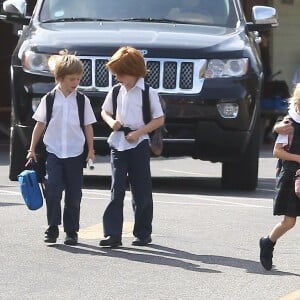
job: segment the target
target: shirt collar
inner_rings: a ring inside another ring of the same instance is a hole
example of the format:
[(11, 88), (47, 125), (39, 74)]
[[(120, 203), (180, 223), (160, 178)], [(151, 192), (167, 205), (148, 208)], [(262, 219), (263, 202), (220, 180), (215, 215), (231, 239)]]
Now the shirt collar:
[[(132, 88), (133, 89), (137, 88), (141, 90), (145, 90), (145, 81), (143, 77), (142, 77), (138, 79), (135, 84)], [(125, 86), (122, 84), (121, 83), (121, 88), (124, 92), (126, 90)]]
[(288, 112), (288, 113), (291, 117), (296, 123), (300, 123), (300, 116), (296, 111), (294, 107), (291, 107)]
[(142, 77), (138, 79), (135, 85), (137, 87), (141, 89), (142, 90), (146, 89), (145, 88), (145, 84), (144, 77), (143, 79)]
[[(65, 98), (65, 97), (60, 88), (59, 85), (56, 85), (54, 88), (54, 90), (60, 94)], [(76, 97), (77, 91), (78, 90), (74, 90), (72, 93), (67, 96), (68, 97), (72, 95), (75, 95)]]

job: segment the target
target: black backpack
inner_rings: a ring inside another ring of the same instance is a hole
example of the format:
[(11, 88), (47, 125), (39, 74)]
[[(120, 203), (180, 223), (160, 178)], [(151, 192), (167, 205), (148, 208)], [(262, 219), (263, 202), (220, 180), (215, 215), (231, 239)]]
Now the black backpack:
[[(149, 123), (151, 120), (150, 102), (149, 95), (149, 89), (150, 85), (147, 83), (145, 83), (145, 88), (146, 89), (142, 90), (142, 96), (143, 100), (142, 103), (143, 119), (145, 124)], [(112, 92), (113, 112), (113, 116), (114, 120), (116, 118), (117, 102), (117, 97), (119, 93), (121, 86), (121, 84), (119, 83), (115, 85), (114, 84)]]
[[(47, 153), (46, 148), (43, 142), (42, 136), (36, 148), (37, 158), (37, 163), (33, 162), (33, 168), (37, 174), (38, 182), (43, 182), (43, 179), (46, 174), (46, 169), (45, 165), (47, 157)], [(46, 94), (46, 125), (43, 136), (46, 131), (52, 116), (53, 107), (55, 96), (55, 89)], [(84, 116), (85, 98), (82, 93), (77, 91), (76, 100), (77, 98), (78, 114), (79, 116), (80, 126), (85, 136), (84, 125)], [(87, 155), (88, 149), (86, 141), (85, 140), (84, 150), (82, 154), (83, 163), (83, 167), (86, 167), (86, 162), (85, 160)]]
[[(164, 125), (154, 130), (153, 132), (149, 133), (150, 139), (150, 146), (152, 153), (156, 156), (160, 156), (162, 152), (163, 148), (163, 136), (166, 131), (166, 129)], [(143, 120), (145, 124), (149, 123), (152, 119), (150, 107), (149, 90), (150, 86), (149, 84), (145, 82), (145, 88), (142, 92), (142, 104)], [(121, 87), (121, 83), (119, 83), (113, 86), (112, 94), (113, 112), (112, 118), (113, 116), (114, 120), (116, 117), (117, 103), (117, 97)], [(160, 97), (160, 102), (163, 110), (164, 112), (164, 106), (162, 102), (162, 99)]]
[[(52, 116), (52, 113), (55, 96), (55, 90), (52, 90), (46, 94), (46, 126), (45, 130), (46, 130), (48, 126)], [(77, 99), (78, 112), (80, 124), (80, 126), (84, 133), (84, 115), (85, 99), (84, 95), (81, 92), (77, 91), (76, 99)]]

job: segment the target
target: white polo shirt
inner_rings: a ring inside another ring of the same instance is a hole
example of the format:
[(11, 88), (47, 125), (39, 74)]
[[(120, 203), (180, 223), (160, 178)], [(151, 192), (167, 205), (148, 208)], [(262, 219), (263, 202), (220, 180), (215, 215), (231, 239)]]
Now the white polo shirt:
[[(47, 151), (56, 155), (57, 157), (62, 158), (75, 157), (79, 155), (83, 152), (83, 148), (85, 141), (85, 137), (80, 125), (76, 95), (76, 90), (66, 97), (65, 97), (58, 87), (55, 87), (55, 97), (51, 119), (48, 126), (43, 139), (46, 146)], [(84, 122), (84, 126), (97, 122), (89, 100), (85, 95)], [(41, 102), (33, 116), (33, 119), (46, 124), (46, 95), (41, 100)]]
[[(134, 87), (128, 91), (126, 89), (122, 84), (117, 98), (117, 104), (116, 119), (120, 121), (123, 126), (136, 130), (145, 126), (143, 119), (142, 104), (142, 90), (144, 90), (144, 78), (139, 78)], [(122, 151), (134, 148), (142, 141), (145, 139), (149, 139), (149, 135), (145, 134), (139, 137), (139, 139), (135, 142), (129, 142), (125, 139), (124, 132), (120, 131), (113, 131), (110, 135), (108, 139), (109, 145), (119, 151)], [(149, 91), (150, 108), (152, 119), (160, 117), (164, 115), (157, 92), (152, 88), (150, 86)], [(108, 113), (113, 115), (112, 93), (112, 89), (107, 95), (103, 104), (102, 109)]]

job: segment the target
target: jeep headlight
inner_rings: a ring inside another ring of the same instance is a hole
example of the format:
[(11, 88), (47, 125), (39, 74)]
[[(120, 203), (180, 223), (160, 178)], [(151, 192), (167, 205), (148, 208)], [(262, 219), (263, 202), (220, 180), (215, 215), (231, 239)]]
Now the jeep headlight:
[(248, 69), (248, 58), (242, 58), (240, 59), (225, 59), (227, 60), (215, 59), (209, 60), (207, 65), (207, 69), (205, 73), (205, 78), (216, 78), (237, 77), (242, 76), (246, 74)]
[(25, 50), (22, 60), (24, 70), (27, 72), (35, 74), (44, 74), (42, 75), (52, 76), (48, 64), (48, 60), (50, 56), (51, 55), (47, 54), (37, 53), (30, 50), (26, 51)]

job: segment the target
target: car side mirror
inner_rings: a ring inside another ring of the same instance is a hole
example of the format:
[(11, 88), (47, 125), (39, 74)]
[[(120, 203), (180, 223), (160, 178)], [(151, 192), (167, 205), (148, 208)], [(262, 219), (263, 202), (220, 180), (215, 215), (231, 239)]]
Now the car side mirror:
[(26, 10), (27, 4), (25, 0), (7, 0), (3, 2), (3, 3), (0, 14), (0, 20), (2, 20), (5, 22), (15, 24), (24, 25), (28, 25), (30, 21), (31, 17), (30, 16), (26, 16)]
[(277, 12), (275, 8), (267, 6), (253, 6), (252, 11), (252, 22), (247, 23), (247, 27), (249, 31), (259, 31), (270, 30), (270, 29), (278, 26), (279, 25), (277, 16)]
[(277, 13), (276, 9), (272, 7), (262, 6), (254, 6), (252, 9), (252, 19), (255, 25), (256, 24), (262, 24), (271, 25), (272, 27), (276, 27), (278, 26)]
[(3, 12), (6, 13), (10, 14), (19, 15), (22, 17), (25, 17), (26, 13), (26, 8), (27, 4), (25, 0), (7, 0), (3, 2)]

